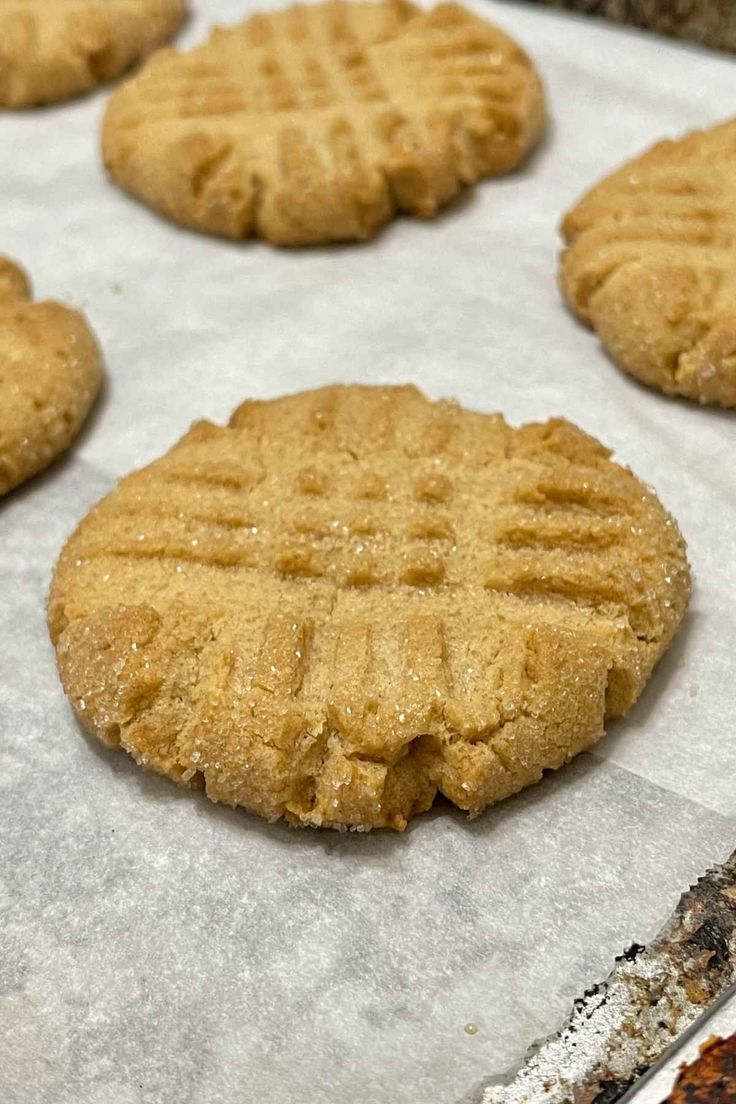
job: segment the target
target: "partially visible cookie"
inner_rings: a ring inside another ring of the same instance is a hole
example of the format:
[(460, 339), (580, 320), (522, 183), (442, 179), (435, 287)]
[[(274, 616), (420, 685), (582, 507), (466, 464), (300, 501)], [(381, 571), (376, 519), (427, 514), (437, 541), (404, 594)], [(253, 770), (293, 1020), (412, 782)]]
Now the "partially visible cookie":
[(653, 493), (593, 439), (563, 420), (511, 429), (500, 416), (472, 413), (451, 402), (430, 402), (413, 388), (333, 387), (239, 407), (226, 428), (199, 422), (166, 456), (123, 481), (87, 515), (62, 552), (52, 585), (47, 615), (63, 685), (87, 730), (178, 782), (200, 783), (212, 799), (309, 826), (402, 828), (441, 792), (462, 809), (478, 811), (538, 780), (602, 737), (605, 718), (620, 715), (636, 700), (680, 623), (689, 595), (689, 574), (681, 536)]
[(700, 1057), (691, 1064), (682, 1068), (673, 1091), (664, 1104), (736, 1104), (736, 1034), (725, 1039), (713, 1038), (702, 1047)]
[(89, 90), (115, 77), (170, 38), (182, 21), (185, 10), (185, 0), (3, 0), (0, 4), (0, 107), (19, 108), (57, 102)]
[(330, 2), (255, 15), (239, 25), (214, 31), (208, 43), (185, 55), (172, 49), (159, 52), (143, 70), (113, 95), (106, 113), (103, 136), (104, 160), (112, 176), (127, 190), (179, 224), (236, 239), (257, 235), (279, 244), (303, 244), (367, 238), (400, 211), (427, 218), (477, 179), (511, 171), (538, 140), (544, 115), (542, 87), (531, 61), (507, 35), (458, 5), (447, 2), (426, 13), (404, 0), (362, 3)]
[(29, 284), (23, 272), (8, 259), (0, 257), (0, 496), (47, 467), (55, 457), (68, 448), (86, 418), (99, 388), (101, 377), (100, 357), (95, 338), (82, 315), (57, 303), (31, 301)]
[(663, 141), (595, 186), (565, 218), (562, 230), (568, 246), (562, 256), (561, 284), (570, 307), (598, 333), (607, 352), (623, 368), (648, 385), (704, 403), (736, 407), (736, 119), (676, 141)]

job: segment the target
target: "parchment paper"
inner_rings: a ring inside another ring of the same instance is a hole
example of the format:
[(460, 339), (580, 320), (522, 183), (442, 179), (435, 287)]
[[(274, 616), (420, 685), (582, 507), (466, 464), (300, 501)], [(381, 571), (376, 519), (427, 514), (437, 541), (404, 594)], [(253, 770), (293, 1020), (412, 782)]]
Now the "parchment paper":
[[(556, 1028), (576, 993), (609, 970), (614, 954), (655, 934), (687, 883), (733, 848), (736, 823), (736, 737), (732, 723), (735, 665), (736, 418), (664, 398), (619, 373), (561, 305), (554, 279), (558, 217), (595, 178), (659, 137), (718, 120), (736, 108), (733, 60), (551, 11), (490, 2), (480, 8), (530, 49), (546, 78), (552, 118), (548, 140), (520, 174), (484, 185), (434, 223), (399, 220), (368, 246), (280, 252), (261, 244), (233, 245), (176, 230), (108, 184), (99, 165), (97, 131), (106, 93), (53, 109), (0, 117), (0, 248), (28, 266), (40, 297), (57, 297), (86, 308), (106, 353), (107, 391), (71, 457), (0, 505), (0, 790), (0, 1101), (4, 1104), (455, 1104), (519, 1059), (531, 1040)], [(79, 733), (58, 684), (42, 611), (51, 569), (65, 535), (116, 477), (162, 453), (198, 416), (224, 420), (239, 401), (336, 381), (415, 382), (433, 396), (453, 395), (474, 408), (503, 411), (514, 423), (562, 413), (607, 443), (660, 493), (687, 535), (697, 582), (688, 622), (638, 705), (591, 754), (474, 822), (443, 809), (416, 820), (404, 835), (301, 832), (212, 805), (140, 770), (124, 756), (102, 750)], [(247, 7), (239, 0), (202, 0), (184, 38), (197, 42), (212, 19), (233, 20)]]

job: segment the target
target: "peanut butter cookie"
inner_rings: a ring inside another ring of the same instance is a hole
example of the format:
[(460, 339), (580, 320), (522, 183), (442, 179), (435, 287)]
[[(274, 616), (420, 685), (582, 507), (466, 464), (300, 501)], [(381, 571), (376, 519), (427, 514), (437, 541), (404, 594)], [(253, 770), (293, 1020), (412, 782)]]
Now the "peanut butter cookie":
[(454, 3), (423, 12), (404, 0), (350, 4), (338, 1), (253, 16), (240, 25), (214, 31), (209, 42), (186, 55), (172, 49), (159, 52), (142, 71), (112, 96), (104, 123), (104, 158), (111, 175), (126, 189), (178, 224), (236, 239), (257, 235), (279, 244), (303, 244), (367, 238), (400, 211), (427, 218), (478, 178), (509, 172), (536, 142), (543, 122), (543, 97), (539, 78), (524, 52), (502, 32)]
[(594, 440), (563, 420), (511, 429), (500, 415), (473, 414), (450, 402), (430, 402), (412, 387), (333, 387), (239, 407), (226, 428), (199, 422), (165, 457), (125, 479), (91, 511), (64, 548), (53, 581), (47, 614), (63, 685), (87, 730), (176, 781), (202, 784), (211, 799), (306, 825), (404, 828), (409, 818), (430, 807), (437, 792), (474, 813), (530, 784), (601, 738), (605, 721), (632, 706), (680, 623), (689, 594), (689, 570), (677, 526), (648, 489)]
[(673, 1091), (663, 1104), (736, 1104), (736, 1034), (725, 1039), (711, 1038), (701, 1048), (701, 1055), (692, 1063), (682, 1067)]
[(4, 0), (0, 5), (0, 107), (20, 108), (57, 102), (87, 91), (115, 77), (170, 38), (184, 17), (185, 0)]
[(571, 309), (597, 331), (606, 350), (620, 366), (648, 385), (704, 403), (736, 406), (736, 120), (676, 140), (662, 142), (595, 186), (565, 218), (562, 231), (568, 244), (562, 258), (561, 284)]
[(0, 496), (47, 467), (55, 457), (68, 448), (86, 418), (99, 388), (101, 377), (100, 356), (94, 337), (82, 315), (55, 302), (32, 303), (28, 281), (23, 272), (9, 260), (0, 257), (0, 437)]

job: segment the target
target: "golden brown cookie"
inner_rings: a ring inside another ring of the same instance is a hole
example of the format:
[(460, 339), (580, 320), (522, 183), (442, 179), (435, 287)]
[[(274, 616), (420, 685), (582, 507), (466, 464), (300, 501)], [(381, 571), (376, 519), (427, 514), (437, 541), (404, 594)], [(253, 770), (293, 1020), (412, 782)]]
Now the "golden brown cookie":
[(736, 407), (736, 120), (676, 140), (662, 142), (595, 186), (565, 218), (562, 230), (568, 245), (562, 257), (561, 284), (571, 309), (596, 330), (606, 350), (619, 365), (648, 385), (702, 402)]
[(47, 467), (55, 457), (68, 448), (84, 421), (98, 391), (101, 377), (100, 356), (94, 337), (82, 315), (55, 302), (31, 303), (29, 284), (23, 272), (9, 260), (0, 257), (0, 436), (0, 496)]
[(182, 21), (185, 10), (185, 0), (3, 0), (0, 4), (0, 107), (19, 108), (56, 102), (89, 90), (115, 77), (170, 38)]
[(536, 142), (543, 123), (543, 97), (539, 78), (525, 53), (505, 34), (458, 5), (445, 3), (427, 13), (402, 0), (373, 3), (337, 1), (253, 16), (240, 25), (214, 31), (209, 42), (186, 55), (172, 49), (159, 52), (142, 71), (112, 96), (104, 121), (104, 160), (112, 176), (127, 190), (181, 225), (237, 239), (255, 235), (283, 245), (369, 238), (399, 211), (428, 218), (478, 178), (509, 172)]
[(725, 1039), (711, 1038), (701, 1049), (701, 1056), (692, 1063), (682, 1068), (673, 1091), (664, 1104), (736, 1104), (736, 1034)]
[(86, 729), (178, 782), (201, 782), (212, 799), (307, 825), (403, 828), (410, 817), (430, 807), (438, 790), (463, 809), (476, 811), (534, 782), (601, 738), (605, 718), (621, 714), (635, 701), (683, 617), (690, 587), (682, 537), (654, 495), (597, 442), (561, 419), (513, 430), (500, 415), (473, 414), (450, 402), (431, 403), (412, 387), (333, 387), (239, 407), (226, 428), (200, 421), (165, 457), (123, 481), (88, 514), (62, 552), (52, 584), (48, 616), (63, 685)]

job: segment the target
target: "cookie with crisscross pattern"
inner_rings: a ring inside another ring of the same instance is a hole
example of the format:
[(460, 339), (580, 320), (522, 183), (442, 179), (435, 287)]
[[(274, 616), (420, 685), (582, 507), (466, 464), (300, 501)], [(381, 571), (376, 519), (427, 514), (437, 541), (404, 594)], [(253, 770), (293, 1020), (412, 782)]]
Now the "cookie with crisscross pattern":
[(0, 107), (18, 108), (57, 102), (79, 94), (115, 77), (170, 38), (184, 17), (185, 0), (4, 0), (0, 5)]
[(573, 310), (597, 331), (606, 350), (620, 366), (648, 385), (701, 402), (736, 407), (736, 120), (694, 133), (678, 141), (664, 141), (596, 185), (566, 217), (562, 229), (568, 245), (562, 257), (561, 280), (564, 293)]
[(431, 403), (413, 388), (332, 387), (268, 402), (249, 402), (236, 411), (227, 428), (199, 422), (164, 458), (124, 480), (84, 520), (61, 554), (49, 599), (49, 622), (64, 687), (86, 728), (176, 781), (199, 781), (212, 799), (307, 825), (401, 828), (441, 792), (462, 808), (476, 811), (534, 782), (601, 738), (605, 718), (621, 714), (635, 701), (682, 618), (690, 587), (682, 537), (654, 495), (597, 442), (563, 420), (511, 429), (500, 416), (471, 413), (450, 402)]
[(402, 0), (354, 4), (336, 1), (253, 16), (238, 26), (215, 30), (209, 42), (190, 53), (164, 50), (111, 98), (104, 125), (104, 157), (110, 173), (127, 190), (179, 224), (237, 239), (256, 235), (284, 245), (367, 238), (399, 211), (427, 218), (477, 179), (510, 171), (537, 140), (542, 125), (543, 99), (539, 78), (525, 53), (506, 35), (456, 4), (443, 4), (427, 13)]

